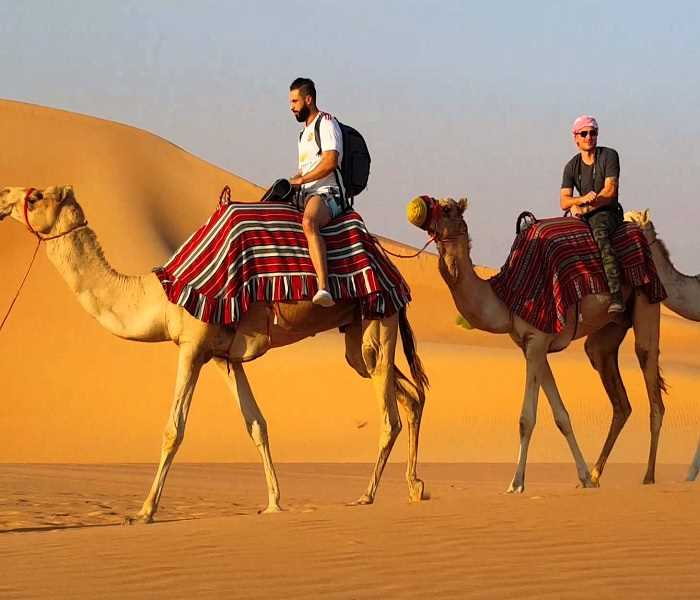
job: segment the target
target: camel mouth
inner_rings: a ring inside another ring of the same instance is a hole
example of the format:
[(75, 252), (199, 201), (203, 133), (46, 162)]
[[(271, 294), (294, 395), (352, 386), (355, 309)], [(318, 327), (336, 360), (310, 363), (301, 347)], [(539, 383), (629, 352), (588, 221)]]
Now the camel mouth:
[(0, 210), (0, 221), (4, 220), (7, 217), (11, 214), (11, 208), (6, 208), (8, 209)]

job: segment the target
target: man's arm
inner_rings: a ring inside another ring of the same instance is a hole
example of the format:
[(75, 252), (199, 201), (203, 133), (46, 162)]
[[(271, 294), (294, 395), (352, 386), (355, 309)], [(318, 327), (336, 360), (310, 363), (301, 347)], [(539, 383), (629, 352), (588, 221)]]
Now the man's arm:
[(588, 206), (595, 201), (596, 195), (593, 191), (583, 196), (573, 197), (573, 188), (560, 188), (560, 205), (563, 210), (571, 210), (573, 215), (584, 214)]
[(338, 166), (338, 161), (339, 153), (334, 150), (330, 150), (322, 152), (319, 164), (307, 174), (295, 176), (289, 180), (292, 185), (300, 185), (322, 179), (334, 171)]
[(618, 194), (618, 177), (606, 177), (605, 180), (604, 187), (596, 196), (591, 205), (595, 208), (609, 204), (617, 198)]

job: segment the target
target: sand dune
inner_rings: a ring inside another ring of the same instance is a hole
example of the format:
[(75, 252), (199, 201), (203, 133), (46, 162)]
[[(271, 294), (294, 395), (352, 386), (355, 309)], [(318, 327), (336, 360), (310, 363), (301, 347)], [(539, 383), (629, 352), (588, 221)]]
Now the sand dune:
[[(418, 505), (407, 504), (401, 465), (390, 464), (374, 507), (344, 507), (363, 491), (376, 452), (378, 421), (371, 386), (345, 366), (343, 339), (333, 331), (271, 353), (246, 367), (269, 426), (273, 455), (278, 463), (284, 514), (258, 516), (265, 499), (264, 476), (240, 416), (217, 373), (206, 368), (194, 398), (186, 438), (166, 487), (157, 523), (147, 527), (121, 528), (122, 516), (138, 511), (154, 472), (152, 462), (157, 460), (175, 373), (176, 347), (130, 343), (111, 337), (84, 313), (42, 253), (0, 338), (0, 505), (1, 598), (316, 598), (491, 598), (514, 597), (551, 598), (691, 598), (700, 596), (697, 541), (699, 485), (681, 483), (700, 430), (700, 326), (663, 312), (662, 361), (669, 389), (656, 486), (639, 486), (648, 449), (648, 406), (630, 335), (621, 350), (620, 363), (634, 412), (617, 444), (600, 490), (579, 490), (568, 449), (543, 402), (531, 448), (526, 493), (517, 497), (501, 495), (512, 475), (524, 373), (522, 356), (508, 338), (457, 328), (451, 297), (439, 276), (435, 254), (397, 261), (415, 296), (409, 313), (432, 384), (423, 422), (420, 471), (432, 498)], [(71, 183), (114, 268), (129, 273), (144, 272), (161, 263), (212, 212), (223, 184), (230, 184), (236, 200), (256, 200), (261, 188), (196, 158), (154, 135), (108, 121), (0, 100), (0, 183), (7, 186)], [(585, 457), (592, 462), (599, 451), (610, 421), (610, 404), (579, 343), (551, 360)], [(33, 250), (34, 239), (17, 223), (0, 225), (0, 311), (4, 314)], [(414, 250), (392, 240), (382, 240), (390, 250), (406, 254)], [(392, 454), (395, 462), (406, 458), (404, 435)]]
[[(168, 411), (175, 369), (175, 346), (130, 343), (109, 336), (84, 312), (42, 253), (0, 339), (1, 373), (4, 400), (0, 407), (0, 462), (100, 462), (151, 461), (157, 458), (162, 427)], [(162, 262), (212, 212), (223, 184), (230, 184), (236, 199), (253, 200), (260, 196), (258, 187), (194, 157), (159, 137), (127, 126), (61, 111), (4, 101), (0, 105), (4, 149), (0, 169), (1, 183), (39, 186), (70, 181), (113, 266), (127, 273), (143, 272)], [(414, 300), (409, 312), (433, 384), (425, 419), (421, 456), (428, 461), (512, 461), (517, 453), (517, 425), (523, 376), (522, 357), (507, 337), (458, 329), (449, 292), (438, 275), (435, 254), (426, 253), (415, 259), (396, 261), (413, 289)], [(376, 411), (370, 385), (345, 367), (341, 336), (331, 332), (292, 347), (275, 351), (249, 366), (250, 377), (270, 426), (274, 456), (279, 461), (369, 461), (374, 457), (377, 433)], [(671, 389), (659, 460), (684, 463), (695, 443), (700, 413), (697, 391), (700, 380), (700, 355), (696, 352), (700, 326), (664, 313), (662, 360)], [(196, 393), (185, 443), (177, 459), (187, 461), (256, 461), (257, 455), (244, 430), (242, 420), (217, 375), (207, 370)], [(610, 410), (600, 383), (578, 344), (552, 361), (586, 456), (592, 461), (605, 434)], [(628, 336), (620, 359), (634, 411), (612, 459), (638, 462), (646, 457), (648, 406)], [(3, 222), (0, 236), (3, 276), (0, 282), (0, 310), (7, 307), (31, 254), (34, 241), (18, 223)], [(532, 445), (532, 460), (569, 461), (568, 450), (545, 408)], [(414, 249), (386, 239), (387, 248), (402, 254)], [(333, 376), (304, 377), (304, 369)], [(286, 385), (280, 388), (271, 374), (282, 374)], [(403, 442), (393, 458), (403, 459)]]

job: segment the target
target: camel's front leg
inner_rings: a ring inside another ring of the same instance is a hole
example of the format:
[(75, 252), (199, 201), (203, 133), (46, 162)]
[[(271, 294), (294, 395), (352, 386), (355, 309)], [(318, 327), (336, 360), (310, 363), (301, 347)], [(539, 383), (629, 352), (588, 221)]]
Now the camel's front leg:
[(364, 330), (363, 334), (362, 355), (373, 384), (380, 408), (381, 421), (380, 425), (379, 454), (366, 493), (352, 504), (371, 504), (374, 500), (381, 476), (396, 439), (401, 430), (401, 422), (399, 417), (396, 396), (394, 365), (394, 357), (397, 335), (397, 320), (395, 315), (382, 321), (374, 320), (363, 323)]
[(650, 447), (647, 471), (643, 480), (644, 484), (655, 484), (655, 469), (659, 438), (665, 409), (662, 398), (661, 393), (665, 386), (660, 373), (659, 364), (660, 304), (650, 304), (645, 295), (640, 291), (636, 291), (633, 320), (635, 339), (635, 351), (642, 370), (650, 404)]
[(547, 397), (551, 407), (556, 425), (565, 437), (570, 448), (575, 461), (579, 479), (583, 487), (589, 488), (598, 486), (597, 482), (593, 482), (589, 471), (575, 437), (568, 412), (564, 405), (558, 390), (550, 367), (547, 360), (545, 359), (542, 371), (542, 387)]
[(280, 496), (278, 481), (271, 456), (266, 422), (256, 402), (243, 367), (241, 363), (232, 363), (230, 375), (225, 361), (217, 359), (216, 363), (226, 375), (228, 383), (235, 395), (246, 424), (247, 430), (261, 456), (265, 473), (268, 492), (268, 505), (264, 512), (268, 513), (282, 511), (279, 504)]
[(130, 524), (136, 522), (148, 523), (152, 521), (157, 510), (165, 481), (177, 451), (184, 438), (186, 422), (192, 397), (203, 363), (197, 348), (182, 344), (179, 349), (178, 362), (174, 399), (169, 418), (164, 431), (161, 456), (158, 469), (150, 491), (141, 509), (135, 517), (126, 517), (125, 523)]
[(526, 366), (525, 373), (525, 392), (523, 400), (523, 406), (520, 412), (520, 450), (518, 454), (518, 465), (515, 470), (515, 474), (505, 493), (511, 494), (515, 493), (522, 494), (525, 490), (525, 467), (527, 463), (527, 453), (535, 426), (537, 422), (537, 403), (540, 392), (540, 383), (542, 379), (542, 370), (547, 352), (545, 344), (529, 338), (524, 348)]
[(695, 480), (700, 472), (700, 441), (699, 439), (695, 455), (688, 472), (687, 480), (690, 481), (695, 481)]

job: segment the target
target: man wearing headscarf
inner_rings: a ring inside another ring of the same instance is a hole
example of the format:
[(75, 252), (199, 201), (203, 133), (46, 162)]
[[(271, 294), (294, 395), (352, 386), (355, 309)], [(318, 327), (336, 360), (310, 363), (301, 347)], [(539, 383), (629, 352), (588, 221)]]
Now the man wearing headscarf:
[[(604, 270), (611, 296), (608, 312), (612, 314), (621, 314), (625, 311), (619, 266), (610, 239), (612, 233), (622, 221), (622, 210), (618, 200), (618, 192), (620, 168), (618, 153), (613, 149), (597, 145), (599, 127), (595, 118), (588, 115), (582, 115), (575, 120), (572, 127), (572, 133), (579, 152), (565, 165), (560, 192), (560, 204), (562, 209), (588, 222), (601, 253)], [(574, 197), (574, 189), (579, 193)]]

